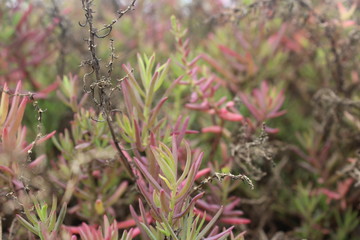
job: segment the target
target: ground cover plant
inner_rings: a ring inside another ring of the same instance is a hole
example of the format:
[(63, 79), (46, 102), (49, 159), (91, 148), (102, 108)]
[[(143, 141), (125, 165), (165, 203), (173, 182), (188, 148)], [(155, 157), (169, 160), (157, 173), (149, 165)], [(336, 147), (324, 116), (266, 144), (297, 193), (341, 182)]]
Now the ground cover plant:
[(159, 0), (91, 0), (57, 1), (5, 0), (0, 3), (0, 239), (119, 240), (145, 239), (156, 240), (233, 240), (360, 239), (360, 77), (359, 59), (360, 47), (360, 2), (356, 0), (296, 0), (211, 0), (207, 1)]

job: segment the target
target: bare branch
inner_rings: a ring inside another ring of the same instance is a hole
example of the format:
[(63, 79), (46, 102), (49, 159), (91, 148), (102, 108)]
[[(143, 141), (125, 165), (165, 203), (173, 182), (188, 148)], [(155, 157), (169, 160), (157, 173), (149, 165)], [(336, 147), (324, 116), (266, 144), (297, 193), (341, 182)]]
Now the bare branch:
[[(122, 164), (130, 177), (135, 179), (131, 166), (121, 149), (119, 140), (118, 140), (113, 127), (111, 113), (114, 111), (111, 108), (111, 95), (115, 90), (120, 88), (120, 85), (113, 86), (111, 80), (114, 60), (117, 58), (114, 52), (115, 51), (112, 38), (110, 41), (110, 46), (111, 54), (109, 63), (105, 66), (108, 68), (108, 72), (107, 76), (102, 76), (101, 73), (100, 59), (96, 56), (96, 46), (95, 39), (104, 38), (110, 35), (114, 24), (125, 14), (134, 8), (136, 0), (133, 0), (131, 4), (124, 10), (119, 11), (117, 18), (97, 31), (93, 24), (93, 14), (95, 13), (92, 8), (93, 0), (82, 0), (82, 4), (85, 15), (85, 19), (84, 23), (79, 22), (80, 27), (89, 27), (89, 38), (84, 40), (87, 44), (91, 56), (90, 59), (86, 60), (81, 63), (81, 66), (90, 66), (92, 70), (84, 74), (83, 79), (83, 91), (91, 94), (94, 103), (97, 105), (109, 128), (113, 142), (118, 153)], [(91, 83), (88, 90), (86, 89), (87, 81), (92, 75), (95, 79)], [(97, 122), (101, 120), (92, 118), (92, 119)], [(103, 34), (99, 33), (106, 32)]]

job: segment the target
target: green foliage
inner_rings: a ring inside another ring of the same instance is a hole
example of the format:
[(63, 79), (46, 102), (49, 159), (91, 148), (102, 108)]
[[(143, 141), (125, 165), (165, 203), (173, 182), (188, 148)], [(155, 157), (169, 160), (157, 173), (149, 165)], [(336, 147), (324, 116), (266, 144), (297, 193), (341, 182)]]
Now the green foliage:
[[(349, 239), (349, 235), (358, 225), (359, 227), (360, 221), (359, 216), (357, 212), (352, 210), (353, 209), (346, 209), (345, 213), (343, 213), (342, 218), (339, 212), (335, 212), (336, 221), (339, 227), (332, 237), (336, 239), (342, 240)], [(353, 235), (353, 239), (357, 238)]]
[(25, 219), (19, 215), (17, 215), (17, 218), (21, 224), (33, 233), (40, 237), (41, 240), (48, 240), (56, 238), (66, 214), (67, 206), (66, 202), (62, 206), (58, 216), (57, 216), (56, 212), (57, 208), (57, 202), (56, 197), (53, 197), (50, 213), (48, 213), (48, 205), (45, 203), (39, 203), (37, 199), (34, 196), (32, 199), (36, 212), (35, 214), (30, 211), (25, 206), (24, 211), (26, 216), (28, 220)]
[[(147, 240), (290, 239), (359, 239), (360, 163), (358, 154), (360, 123), (359, 12), (359, 1), (290, 1), (286, 0), (270, 1), (253, 0), (239, 1), (184, 1), (179, 0), (109, 1), (46, 1), (36, 4), (29, 0), (0, 1), (0, 91), (0, 214), (3, 238), (25, 239), (32, 234), (41, 239), (109, 239), (120, 240), (142, 239)], [(57, 198), (65, 203), (57, 214)], [(51, 207), (44, 202), (54, 194)], [(25, 227), (17, 232), (19, 222)], [(40, 144), (50, 138), (45, 147)]]

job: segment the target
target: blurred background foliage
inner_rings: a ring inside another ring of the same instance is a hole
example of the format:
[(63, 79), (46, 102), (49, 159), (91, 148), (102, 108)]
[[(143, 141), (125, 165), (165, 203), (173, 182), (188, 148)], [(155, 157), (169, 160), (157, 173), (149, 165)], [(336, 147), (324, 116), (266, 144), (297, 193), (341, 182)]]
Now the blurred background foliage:
[[(244, 239), (345, 239), (360, 239), (360, 162), (359, 158), (360, 130), (360, 66), (360, 1), (356, 0), (228, 0), (188, 1), (174, 0), (136, 1), (135, 10), (128, 13), (115, 24), (110, 34), (116, 57), (113, 64), (111, 82), (122, 89), (111, 94), (111, 103), (114, 110), (114, 128), (128, 159), (150, 159), (153, 153), (150, 146), (163, 142), (171, 149), (173, 136), (185, 132), (195, 158), (203, 151), (204, 155), (194, 186), (213, 173), (245, 174), (253, 181), (254, 188), (228, 177), (204, 186), (205, 196), (195, 204), (195, 212), (200, 215), (206, 212), (212, 217), (220, 212), (220, 205), (225, 209), (217, 222), (218, 230), (235, 226), (232, 230), (235, 236), (245, 231)], [(4, 0), (0, 2), (0, 80), (3, 96), (9, 93), (11, 98), (9, 107), (2, 98), (1, 144), (0, 167), (0, 211), (3, 239), (24, 239), (29, 236), (15, 216), (31, 203), (27, 195), (31, 193), (50, 204), (54, 195), (61, 204), (68, 203), (63, 228), (60, 234), (62, 239), (71, 239), (70, 233), (87, 240), (84, 231), (104, 222), (109, 232), (135, 227), (130, 232), (139, 234), (141, 227), (131, 220), (136, 218), (129, 208), (130, 204), (152, 221), (149, 205), (138, 207), (138, 197), (145, 193), (138, 190), (135, 183), (126, 173), (122, 164), (117, 160), (114, 140), (98, 108), (89, 95), (83, 92), (83, 87), (90, 87), (82, 79), (89, 69), (82, 66), (90, 56), (86, 40), (89, 36), (88, 29), (78, 26), (85, 21), (81, 1)], [(94, 24), (99, 29), (117, 17), (116, 12), (127, 7), (131, 1), (117, 0), (102, 0), (93, 2)], [(108, 38), (96, 40), (96, 48), (103, 76), (108, 73), (107, 65), (112, 52)], [(163, 76), (149, 105), (140, 105), (140, 99), (146, 103), (150, 90), (146, 84), (163, 72)], [(33, 233), (43, 239), (60, 230), (45, 221), (48, 216), (36, 208), (44, 217), (46, 230)], [(9, 137), (4, 129), (18, 126), (18, 120), (26, 126), (27, 132)], [(187, 149), (178, 143), (179, 170), (185, 169)], [(30, 96), (23, 118), (20, 100), (21, 93), (26, 95), (29, 91), (36, 94)], [(26, 165), (35, 162), (33, 168), (23, 168), (23, 161), (18, 163), (13, 159), (26, 159)], [(55, 130), (56, 134), (44, 144), (36, 143), (51, 137), (45, 134)], [(18, 143), (18, 147), (9, 151), (9, 140)], [(117, 225), (110, 225), (104, 214), (117, 221)], [(14, 109), (15, 115), (4, 113), (5, 108)], [(142, 237), (150, 232), (151, 228), (142, 228)], [(152, 115), (156, 126), (148, 126)], [(141, 112), (149, 114), (147, 120), (142, 119)], [(34, 150), (27, 146), (36, 140)], [(140, 87), (129, 79), (133, 75)], [(132, 239), (124, 232), (123, 239)], [(132, 108), (143, 109), (134, 113)], [(15, 87), (22, 80), (22, 87)]]

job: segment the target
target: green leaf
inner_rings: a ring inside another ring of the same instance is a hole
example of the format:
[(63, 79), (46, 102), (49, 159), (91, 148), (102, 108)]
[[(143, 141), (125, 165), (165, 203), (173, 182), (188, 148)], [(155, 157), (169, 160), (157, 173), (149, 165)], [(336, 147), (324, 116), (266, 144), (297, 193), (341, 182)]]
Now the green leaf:
[(158, 240), (155, 236), (150, 230), (144, 223), (140, 223), (142, 228), (144, 229), (148, 236), (148, 238), (149, 236), (151, 240)]
[(177, 171), (175, 162), (174, 157), (171, 151), (164, 143), (160, 142), (160, 148), (159, 150), (160, 154), (163, 158), (168, 164), (171, 168), (174, 174), (176, 175), (176, 171)]
[(149, 86), (151, 82), (150, 82), (152, 79), (152, 73), (151, 73), (155, 63), (155, 54), (153, 54), (150, 58), (147, 63), (146, 69), (146, 73), (147, 81), (150, 81), (147, 84), (147, 86)]
[(22, 217), (20, 215), (16, 215), (17, 218), (22, 225), (36, 235), (39, 236), (39, 230), (33, 226), (27, 221)]
[(161, 71), (160, 75), (157, 81), (155, 86), (155, 90), (154, 90), (155, 92), (160, 88), (164, 81), (166, 76), (167, 76), (170, 63), (170, 58), (167, 62), (157, 69), (158, 73), (159, 72)]
[(48, 230), (51, 231), (53, 230), (55, 225), (56, 219), (57, 200), (57, 199), (54, 195), (53, 197), (52, 207), (49, 215), (49, 217)]
[(156, 225), (156, 229), (161, 232), (161, 233), (167, 237), (171, 236), (170, 235), (170, 234), (167, 230), (165, 225), (163, 223), (159, 222), (157, 222)]
[(223, 205), (216, 214), (211, 220), (199, 234), (198, 236), (197, 234), (196, 240), (201, 240), (210, 229), (215, 223), (222, 213), (223, 211)]
[(189, 144), (185, 141), (183, 141), (185, 145), (187, 156), (186, 160), (185, 167), (182, 174), (178, 180), (177, 183), (177, 185), (181, 184), (181, 183), (185, 178), (189, 172), (191, 166), (193, 162), (191, 156), (191, 150)]
[(159, 175), (159, 176), (166, 184), (169, 188), (169, 189), (173, 191), (174, 189), (174, 188), (169, 181), (169, 180), (160, 174)]
[[(200, 223), (198, 224), (197, 229), (195, 226), (194, 229), (196, 229), (195, 235), (193, 236), (198, 236), (200, 231), (201, 230), (203, 225), (204, 225), (206, 217), (206, 213), (205, 211), (203, 218), (202, 218)], [(200, 218), (199, 214), (196, 218), (196, 224)]]
[(160, 212), (161, 216), (160, 216), (163, 222), (162, 225), (163, 223), (166, 227), (166, 228), (170, 233), (170, 234), (175, 240), (179, 240), (174, 232), (172, 228), (169, 224), (169, 223), (164, 216), (162, 212)]
[(156, 207), (160, 208), (161, 204), (160, 202), (160, 198), (158, 192), (157, 191), (153, 191), (153, 200), (156, 206)]
[(144, 114), (147, 119), (148, 119), (150, 111), (151, 103), (152, 105), (153, 98), (155, 91), (154, 91), (156, 80), (157, 82), (158, 76), (158, 72), (155, 72), (154, 76), (151, 79), (150, 85), (149, 89), (147, 89), (146, 99), (145, 101), (145, 105)]
[(41, 222), (44, 222), (44, 224), (47, 220), (47, 212), (48, 206), (47, 204), (43, 204), (45, 205), (41, 206), (40, 212), (41, 214), (39, 215)]
[(35, 214), (31, 213), (27, 208), (24, 208), (24, 210), (25, 214), (29, 221), (30, 220), (34, 226), (37, 226), (38, 224), (38, 220)]
[(135, 87), (135, 89), (139, 92), (142, 97), (145, 97), (145, 93), (144, 92), (139, 85), (134, 77), (134, 76), (131, 71), (131, 70), (128, 69), (127, 66), (123, 65), (123, 68), (126, 72), (128, 76), (128, 78), (130, 81), (131, 85)]
[(54, 228), (54, 231), (57, 231), (55, 232), (59, 231), (61, 225), (65, 217), (67, 209), (67, 205), (68, 204), (64, 203), (63, 204), (58, 217)]
[(140, 75), (142, 83), (146, 91), (148, 89), (146, 77), (146, 72), (144, 63), (139, 53), (137, 56), (139, 69), (140, 71)]
[(174, 175), (173, 170), (169, 165), (168, 162), (164, 160), (162, 156), (160, 156), (159, 152), (158, 154), (158, 150), (153, 147), (151, 147), (152, 151), (159, 166), (166, 178), (170, 183), (172, 187), (173, 188), (176, 183), (175, 173)]

